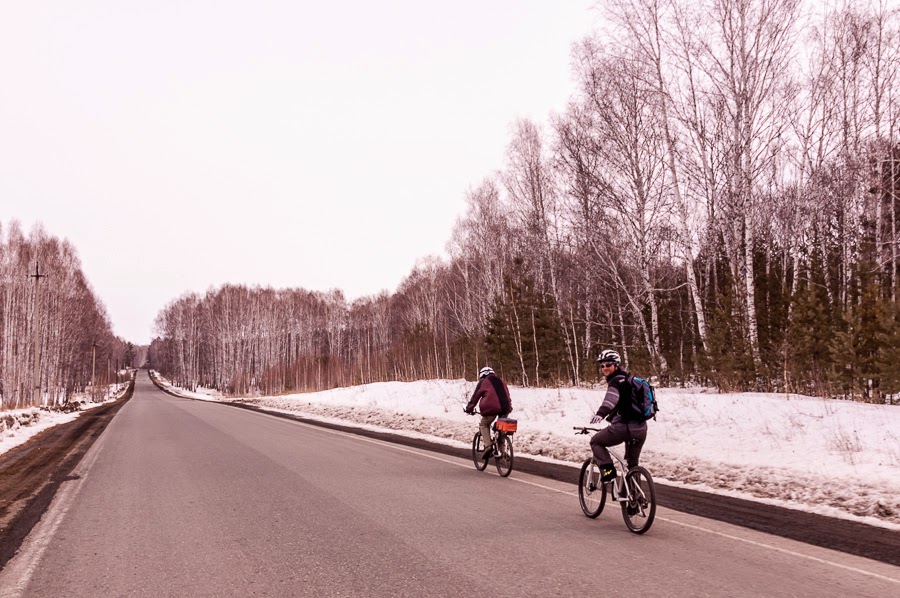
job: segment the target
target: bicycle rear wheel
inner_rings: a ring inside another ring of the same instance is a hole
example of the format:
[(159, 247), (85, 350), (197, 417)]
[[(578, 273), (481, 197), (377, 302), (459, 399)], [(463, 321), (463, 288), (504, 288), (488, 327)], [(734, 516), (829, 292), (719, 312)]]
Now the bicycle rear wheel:
[(498, 473), (502, 477), (507, 477), (512, 472), (514, 457), (513, 448), (511, 439), (508, 434), (501, 434), (498, 439), (499, 451), (499, 456), (495, 457), (495, 462)]
[(581, 469), (579, 481), (579, 501), (583, 512), (587, 517), (594, 518), (600, 515), (604, 507), (606, 498), (606, 484), (600, 482), (600, 473), (599, 468), (593, 458), (589, 458), (584, 463)]
[(625, 482), (628, 488), (630, 496), (629, 500), (623, 501), (621, 505), (624, 520), (629, 530), (637, 534), (642, 534), (649, 530), (655, 517), (656, 505), (655, 487), (650, 472), (639, 466), (631, 469), (625, 476)]
[(474, 435), (472, 446), (472, 455), (473, 461), (477, 470), (482, 471), (487, 467), (488, 461), (482, 457), (485, 450), (481, 433), (480, 431)]

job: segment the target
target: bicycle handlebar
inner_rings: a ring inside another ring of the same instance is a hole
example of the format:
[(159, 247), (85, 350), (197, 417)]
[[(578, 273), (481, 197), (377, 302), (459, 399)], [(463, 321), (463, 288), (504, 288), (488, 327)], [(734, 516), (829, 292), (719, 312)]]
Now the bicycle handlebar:
[(576, 435), (583, 434), (588, 434), (590, 431), (597, 432), (601, 431), (601, 428), (597, 428), (586, 426), (582, 426), (578, 427), (573, 427), (574, 430), (579, 430), (575, 433)]

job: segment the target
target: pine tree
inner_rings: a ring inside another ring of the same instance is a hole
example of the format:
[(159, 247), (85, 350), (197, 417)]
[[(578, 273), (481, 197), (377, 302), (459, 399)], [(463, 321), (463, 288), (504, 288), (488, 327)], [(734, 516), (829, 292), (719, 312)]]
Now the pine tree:
[(740, 321), (734, 312), (733, 293), (726, 292), (719, 297), (719, 306), (714, 309), (708, 322), (708, 353), (701, 361), (701, 371), (708, 377), (717, 381), (721, 391), (742, 390), (751, 388), (755, 373), (752, 355), (745, 336), (742, 331)]
[(491, 314), (486, 325), (484, 340), (484, 351), (487, 361), (499, 374), (510, 382), (517, 381), (521, 383), (521, 369), (518, 365), (517, 351), (513, 328), (511, 322), (511, 307), (502, 294), (495, 297), (491, 309)]
[(711, 282), (710, 286), (718, 291), (708, 299), (711, 308), (707, 324), (707, 352), (700, 357), (700, 373), (717, 384), (722, 391), (752, 389), (755, 378), (755, 369), (742, 315), (742, 304), (739, 293), (735, 293), (735, 281), (731, 270), (723, 257), (719, 256), (715, 270), (717, 274)]
[(881, 386), (883, 374), (889, 376), (889, 384), (893, 389), (893, 365), (888, 366), (887, 361), (894, 350), (892, 340), (897, 334), (894, 319), (895, 306), (882, 296), (881, 289), (871, 274), (862, 274), (854, 290), (855, 300), (843, 318), (843, 331), (837, 334), (831, 348), (832, 356), (837, 368), (834, 375), (845, 395), (852, 396), (859, 394), (865, 402), (881, 402)]
[(882, 332), (876, 337), (879, 350), (876, 361), (880, 376), (880, 387), (882, 392), (890, 397), (890, 403), (896, 402), (893, 396), (900, 392), (900, 306), (883, 297), (879, 311), (880, 325)]
[(494, 368), (506, 375), (509, 380), (526, 385), (555, 383), (566, 376), (565, 342), (562, 337), (556, 308), (551, 296), (538, 293), (532, 276), (527, 273), (525, 259), (515, 258), (511, 272), (504, 279), (503, 292), (495, 298), (486, 328), (485, 350)]
[(834, 366), (833, 340), (839, 331), (830, 315), (826, 292), (823, 285), (810, 281), (798, 289), (792, 305), (792, 321), (787, 333), (787, 341), (784, 349), (786, 365), (789, 377), (790, 390), (812, 394), (828, 394), (827, 386), (829, 375)]

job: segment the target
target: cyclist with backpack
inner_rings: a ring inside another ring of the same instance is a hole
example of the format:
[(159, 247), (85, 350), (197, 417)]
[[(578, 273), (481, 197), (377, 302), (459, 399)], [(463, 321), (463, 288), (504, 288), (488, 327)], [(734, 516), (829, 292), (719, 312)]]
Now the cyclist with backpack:
[(512, 403), (506, 383), (496, 374), (492, 368), (486, 366), (479, 371), (479, 381), (472, 396), (465, 409), (466, 414), (473, 414), (476, 406), (480, 406), (481, 419), (479, 427), (486, 450), (482, 456), (484, 460), (489, 459), (493, 452), (493, 444), (491, 432), (491, 425), (498, 416), (506, 418), (512, 410)]
[(632, 407), (636, 392), (632, 383), (633, 377), (622, 367), (619, 354), (615, 350), (607, 349), (601, 352), (597, 360), (601, 374), (605, 376), (608, 386), (603, 402), (590, 422), (595, 425), (606, 419), (610, 419), (610, 425), (598, 432), (591, 438), (590, 445), (594, 456), (600, 468), (602, 482), (610, 481), (616, 477), (615, 466), (607, 448), (624, 442), (626, 462), (629, 468), (639, 465), (639, 457), (647, 435), (646, 417)]

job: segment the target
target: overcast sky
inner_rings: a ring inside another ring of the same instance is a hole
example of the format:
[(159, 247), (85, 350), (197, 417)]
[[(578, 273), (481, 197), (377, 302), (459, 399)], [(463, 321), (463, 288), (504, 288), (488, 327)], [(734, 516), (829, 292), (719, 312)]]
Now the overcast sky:
[(502, 164), (511, 124), (519, 116), (546, 123), (550, 112), (562, 110), (573, 89), (570, 65), (570, 46), (598, 26), (598, 14), (587, 0), (459, 0), (449, 3), (397, 0), (339, 2), (265, 1), (63, 1), (3, 3), (0, 18), (0, 222), (19, 221), (27, 231), (40, 221), (51, 235), (69, 239), (78, 250), (86, 276), (109, 311), (116, 334), (136, 343), (148, 343), (158, 310), (179, 295), (229, 283), (324, 290), (340, 287), (350, 299), (394, 289), (420, 257), (442, 255), (456, 218), (463, 213), (465, 192)]

